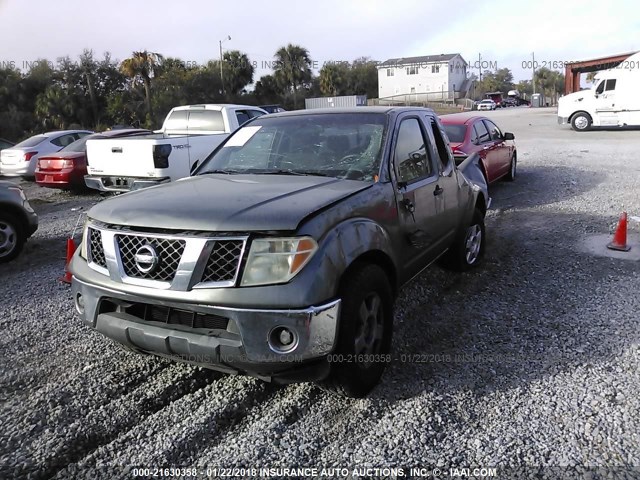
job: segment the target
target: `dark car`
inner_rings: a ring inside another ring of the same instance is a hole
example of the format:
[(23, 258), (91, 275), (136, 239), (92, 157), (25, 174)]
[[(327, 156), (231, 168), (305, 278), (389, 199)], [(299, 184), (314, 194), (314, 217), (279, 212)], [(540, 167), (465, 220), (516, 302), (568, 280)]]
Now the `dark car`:
[(473, 156), (456, 168), (442, 125), (432, 110), (421, 108), (360, 107), (348, 109), (318, 109), (266, 115), (237, 130), (203, 162), (195, 176), (100, 202), (89, 211), (81, 247), (71, 262), (73, 298), (77, 312), (85, 323), (134, 352), (153, 354), (230, 373), (248, 373), (264, 380), (282, 382), (316, 381), (346, 396), (363, 396), (377, 384), (389, 360), (393, 325), (393, 305), (400, 289), (437, 258), (450, 268), (465, 271), (481, 263), (485, 242), (484, 218), (488, 203), (486, 184)]
[(38, 217), (29, 203), (22, 188), (18, 185), (14, 183), (6, 181), (0, 181), (0, 263), (4, 263), (12, 260), (21, 252), (26, 241), (38, 229)]
[(516, 175), (517, 157), (517, 151), (513, 134), (508, 132), (503, 133), (493, 120), (483, 116), (470, 116), (466, 114), (451, 114), (440, 117), (451, 143), (451, 148), (458, 164), (468, 156), (475, 153), (480, 155), (483, 170), (487, 183), (492, 183), (502, 178), (514, 180)]
[(38, 184), (45, 187), (67, 189), (86, 189), (84, 178), (87, 173), (86, 142), (90, 139), (125, 137), (153, 133), (145, 129), (114, 129), (86, 136), (74, 142), (57, 152), (40, 157), (35, 172), (35, 179)]

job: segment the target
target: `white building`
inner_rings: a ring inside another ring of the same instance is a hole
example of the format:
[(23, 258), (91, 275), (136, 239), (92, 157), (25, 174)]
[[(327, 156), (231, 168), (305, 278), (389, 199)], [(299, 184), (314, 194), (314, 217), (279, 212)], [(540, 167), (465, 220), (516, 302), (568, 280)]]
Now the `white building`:
[(422, 101), (432, 101), (451, 100), (465, 96), (469, 89), (471, 82), (467, 77), (467, 63), (459, 53), (388, 59), (377, 66), (378, 70), (379, 98), (392, 100), (394, 96), (399, 100), (407, 100), (411, 98)]

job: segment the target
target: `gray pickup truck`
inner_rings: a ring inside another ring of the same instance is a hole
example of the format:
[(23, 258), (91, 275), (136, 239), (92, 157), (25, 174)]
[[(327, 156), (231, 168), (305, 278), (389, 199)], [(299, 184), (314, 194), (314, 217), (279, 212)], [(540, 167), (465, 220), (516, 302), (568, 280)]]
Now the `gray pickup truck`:
[(356, 108), (285, 112), (257, 118), (234, 133), (207, 158), (192, 177), (103, 201), (89, 211), (81, 245), (71, 263), (73, 300), (81, 319), (99, 332), (137, 353), (152, 354), (229, 373), (242, 373), (278, 383), (315, 381), (345, 396), (364, 396), (377, 384), (390, 358), (394, 301), (401, 287), (436, 260), (461, 271), (480, 263), (485, 245), (484, 217), (489, 203), (486, 182), (472, 156), (456, 168), (442, 125), (432, 110), (420, 108), (360, 107)]

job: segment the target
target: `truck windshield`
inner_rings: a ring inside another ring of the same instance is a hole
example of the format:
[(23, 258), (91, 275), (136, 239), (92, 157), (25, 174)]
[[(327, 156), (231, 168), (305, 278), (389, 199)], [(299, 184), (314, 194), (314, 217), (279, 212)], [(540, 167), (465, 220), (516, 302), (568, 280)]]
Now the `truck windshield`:
[(295, 174), (315, 175), (366, 181), (374, 181), (379, 172), (383, 141), (387, 119), (383, 113), (323, 113), (270, 118), (259, 118), (238, 130), (219, 148), (206, 159), (198, 174), (216, 173)]

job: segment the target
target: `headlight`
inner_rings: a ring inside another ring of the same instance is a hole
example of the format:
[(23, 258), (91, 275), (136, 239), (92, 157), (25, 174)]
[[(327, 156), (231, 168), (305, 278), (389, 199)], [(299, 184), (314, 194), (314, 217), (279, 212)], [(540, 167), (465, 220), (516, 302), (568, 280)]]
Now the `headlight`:
[(309, 237), (301, 237), (297, 238), (282, 238), (260, 239), (253, 240), (241, 282), (241, 286), (250, 286), (283, 283), (287, 282), (291, 279), (307, 264), (318, 248), (315, 240)]
[(86, 260), (87, 260), (87, 246), (88, 230), (89, 220), (87, 219), (84, 224), (83, 229), (82, 237), (80, 247), (80, 257)]

